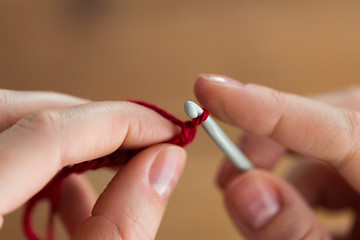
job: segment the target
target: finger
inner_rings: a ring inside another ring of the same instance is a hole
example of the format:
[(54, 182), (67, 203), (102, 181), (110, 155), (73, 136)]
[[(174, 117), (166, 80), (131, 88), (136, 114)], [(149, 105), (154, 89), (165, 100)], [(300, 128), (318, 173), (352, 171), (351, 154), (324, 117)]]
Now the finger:
[(225, 121), (236, 125), (250, 132), (270, 137), (291, 150), (319, 159), (323, 159), (332, 165), (360, 192), (360, 175), (358, 171), (360, 167), (359, 155), (360, 127), (360, 114), (354, 111), (338, 108), (297, 96), (278, 92), (269, 88), (252, 84), (243, 85), (233, 80), (229, 80), (225, 77), (202, 75), (198, 80), (195, 87), (198, 98), (214, 115)]
[[(342, 182), (346, 185), (345, 189), (350, 188), (336, 172), (330, 170), (329, 166), (319, 163), (308, 162), (306, 161), (289, 174), (289, 180), (296, 186), (298, 191), (312, 204), (325, 204), (330, 207), (327, 201), (331, 201), (331, 205), (341, 202), (342, 207), (349, 206), (349, 199), (357, 200), (353, 194), (348, 191), (345, 191), (354, 197), (343, 198), (344, 194), (337, 195), (332, 198), (328, 198), (324, 199), (319, 196), (328, 195), (323, 193), (332, 188), (332, 184), (327, 184), (329, 181), (332, 182), (336, 180), (336, 185), (343, 186), (338, 182)], [(268, 137), (250, 133), (246, 133), (241, 142), (240, 148), (257, 168), (272, 169), (280, 158), (286, 153), (285, 148), (281, 145)], [(313, 99), (334, 105), (349, 108), (360, 109), (360, 91), (356, 87), (349, 88), (312, 97)], [(217, 183), (222, 189), (230, 181), (240, 173), (228, 159), (224, 160), (217, 176)], [(340, 186), (339, 190), (343, 192), (344, 188)], [(318, 202), (322, 199), (327, 202)], [(341, 195), (340, 200), (337, 196)]]
[[(281, 145), (273, 140), (267, 137), (251, 133), (247, 133), (243, 138), (241, 142), (240, 147), (242, 151), (253, 164), (258, 168), (268, 169), (272, 169), (281, 157), (286, 153), (286, 149)], [(220, 187), (224, 187), (228, 181), (237, 176), (240, 172), (230, 161), (226, 159), (223, 163), (218, 174), (217, 181)]]
[(247, 133), (242, 140), (241, 144), (241, 148), (247, 156), (256, 167), (267, 169), (272, 169), (276, 164), (281, 157), (286, 153), (286, 149), (281, 145), (275, 141), (273, 139), (256, 134), (251, 133)]
[(254, 170), (240, 175), (231, 182), (225, 189), (225, 201), (229, 212), (236, 225), (245, 235), (249, 239), (255, 240), (270, 239), (274, 240), (297, 239), (330, 239), (329, 235), (323, 228), (309, 207), (294, 190), (284, 181), (268, 173), (258, 170)]
[(64, 94), (52, 92), (32, 91), (20, 91), (6, 90), (0, 89), (0, 132), (8, 128), (14, 124), (19, 120), (30, 113), (44, 109), (66, 107), (77, 105), (85, 103), (90, 101), (83, 99)]
[(121, 169), (101, 195), (93, 209), (92, 216), (85, 221), (73, 237), (74, 240), (79, 239), (124, 239), (128, 240), (135, 239), (154, 239), (164, 212), (167, 200), (179, 179), (185, 162), (185, 154), (184, 150), (178, 147), (166, 145), (158, 145), (149, 148), (140, 153), (133, 159), (122, 169)]
[(319, 101), (336, 106), (352, 109), (359, 111), (360, 111), (360, 88), (356, 87), (348, 87), (350, 88), (343, 89), (325, 94), (317, 95), (313, 96), (312, 99)]
[(230, 181), (234, 178), (239, 174), (240, 174), (240, 169), (239, 171), (227, 157), (223, 162), (222, 162), (216, 177), (217, 184), (220, 188), (224, 188), (228, 183)]
[(305, 159), (298, 164), (288, 175), (288, 180), (297, 190), (312, 206), (316, 206), (320, 205), (329, 208), (337, 209), (340, 208), (357, 208), (360, 197), (359, 194), (330, 166), (320, 162), (315, 162), (312, 160)]
[(59, 206), (58, 210), (63, 223), (70, 234), (73, 234), (83, 221), (91, 215), (91, 212), (96, 200), (96, 196), (94, 191), (84, 176), (76, 175), (72, 175), (65, 179), (62, 185), (61, 195), (59, 201)]
[(101, 103), (90, 103), (68, 108), (41, 111), (23, 119), (0, 135), (0, 157), (1, 161), (0, 176), (0, 196), (8, 196), (0, 199), (0, 215), (7, 213), (20, 205), (43, 187), (63, 166), (101, 157), (116, 150), (120, 145), (125, 148), (138, 148), (167, 140), (174, 136), (179, 131), (173, 124), (152, 110), (134, 103), (124, 102), (105, 102)]
[[(286, 149), (281, 145), (267, 136), (263, 136), (251, 133), (247, 133), (243, 138), (241, 142), (240, 147), (244, 153), (257, 168), (271, 169), (275, 166), (279, 159), (286, 153)], [(353, 87), (325, 94), (313, 96), (312, 99), (324, 102), (333, 105), (360, 110), (360, 89)], [(227, 181), (230, 181), (240, 173), (233, 164), (226, 159), (223, 163), (218, 174), (217, 181), (219, 186), (222, 187), (227, 184)], [(299, 190), (303, 190), (310, 189), (306, 187), (311, 187), (311, 192), (314, 185), (310, 184), (311, 186), (305, 186)], [(310, 176), (302, 178), (308, 182), (308, 180), (313, 178)], [(304, 180), (300, 180), (293, 184), (301, 184)], [(297, 176), (299, 174), (293, 173)], [(320, 179), (326, 179), (325, 177)], [(316, 190), (314, 193), (318, 193)], [(322, 181), (325, 183), (326, 180)]]

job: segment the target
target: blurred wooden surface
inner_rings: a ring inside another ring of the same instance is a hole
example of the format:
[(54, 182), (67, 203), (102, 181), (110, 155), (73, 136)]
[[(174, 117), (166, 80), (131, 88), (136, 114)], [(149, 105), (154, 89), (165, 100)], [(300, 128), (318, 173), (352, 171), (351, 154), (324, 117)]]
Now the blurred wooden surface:
[[(198, 73), (210, 72), (228, 75), (242, 81), (263, 84), (285, 91), (301, 94), (310, 94), (358, 84), (360, 75), (360, 1), (272, 1), (228, 0), (220, 1), (188, 0), (182, 1), (156, 0), (150, 1), (116, 0), (58, 0), (48, 1), (2, 0), (0, 4), (0, 87), (21, 90), (50, 90), (68, 93), (96, 100), (141, 99), (155, 103), (181, 118), (186, 119), (182, 105), (185, 100), (194, 99), (193, 84)], [(188, 148), (188, 163), (180, 183), (171, 199), (159, 232), (157, 239), (241, 239), (229, 220), (222, 205), (222, 199), (214, 183), (214, 176), (223, 155), (201, 131), (194, 144)], [(20, 210), (6, 217), (4, 226), (0, 233), (0, 239), (23, 239), (20, 229)], [(88, 175), (98, 192), (102, 190), (113, 174), (103, 170)], [(231, 136), (235, 139), (240, 131), (235, 130)], [(67, 239), (62, 230), (60, 239)]]

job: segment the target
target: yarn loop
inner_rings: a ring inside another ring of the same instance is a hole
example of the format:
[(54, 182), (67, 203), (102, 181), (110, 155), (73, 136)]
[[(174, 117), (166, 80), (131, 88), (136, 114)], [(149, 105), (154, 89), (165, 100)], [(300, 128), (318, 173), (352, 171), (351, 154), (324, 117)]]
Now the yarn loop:
[[(135, 155), (143, 149), (137, 149), (125, 151), (119, 149), (112, 153), (103, 157), (65, 167), (57, 173), (49, 183), (39, 192), (28, 201), (24, 213), (23, 226), (25, 234), (29, 240), (42, 240), (33, 230), (31, 222), (31, 216), (36, 205), (39, 201), (44, 199), (49, 201), (51, 206), (49, 216), (49, 220), (47, 230), (47, 240), (55, 240), (54, 221), (54, 217), (58, 209), (58, 207), (63, 180), (71, 174), (81, 174), (88, 170), (94, 170), (105, 167), (118, 167), (123, 165)], [(155, 111), (162, 116), (181, 128), (181, 132), (170, 140), (166, 141), (166, 143), (171, 143), (183, 147), (191, 143), (194, 139), (196, 135), (196, 127), (205, 121), (209, 115), (209, 112), (205, 109), (202, 115), (189, 121), (184, 122), (164, 110), (163, 110), (156, 106), (146, 102), (140, 101), (129, 101), (149, 108)]]

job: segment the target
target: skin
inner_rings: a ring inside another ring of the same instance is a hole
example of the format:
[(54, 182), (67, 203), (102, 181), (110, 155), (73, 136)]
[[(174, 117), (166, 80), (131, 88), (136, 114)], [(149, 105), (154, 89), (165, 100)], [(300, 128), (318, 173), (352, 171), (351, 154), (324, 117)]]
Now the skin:
[[(120, 146), (125, 149), (150, 146), (138, 154), (125, 166), (115, 176), (97, 200), (93, 191), (83, 177), (71, 177), (66, 180), (60, 201), (60, 216), (73, 239), (154, 239), (168, 199), (180, 176), (184, 165), (186, 156), (183, 149), (169, 144), (157, 144), (174, 136), (179, 131), (174, 125), (150, 109), (128, 102), (93, 102), (57, 93), (35, 92), (24, 92), (0, 90), (0, 111), (2, 112), (0, 122), (0, 157), (1, 161), (0, 176), (0, 195), (7, 198), (0, 198), (0, 223), (4, 222), (2, 217), (18, 208), (37, 192), (64, 166), (100, 157), (112, 152)], [(157, 183), (162, 169), (168, 170), (172, 164), (172, 176), (165, 191), (158, 192), (152, 183)]]
[[(253, 84), (244, 84), (224, 76), (205, 74), (199, 77), (195, 85), (195, 92), (202, 105), (218, 118), (247, 132), (240, 145), (243, 151), (258, 168), (248, 172), (239, 172), (226, 159), (218, 175), (218, 184), (223, 193), (226, 206), (237, 228), (249, 239), (270, 239), (274, 240), (287, 239), (360, 239), (359, 225), (360, 185), (359, 137), (360, 123), (360, 90), (350, 89), (310, 99), (277, 91), (266, 87)], [(316, 217), (314, 210), (318, 205), (333, 209), (352, 208), (356, 216), (353, 229), (342, 236), (335, 236), (323, 228)], [(269, 170), (279, 161), (280, 157), (289, 151), (299, 157), (299, 164), (289, 175), (289, 179), (282, 179), (272, 174)], [(258, 199), (266, 199), (263, 203)], [(266, 210), (269, 214), (264, 216)]]
[[(147, 148), (133, 158), (125, 167), (121, 168), (97, 200), (92, 189), (82, 176), (72, 176), (65, 181), (60, 201), (60, 216), (73, 239), (154, 239), (169, 197), (181, 174), (185, 161), (185, 153), (181, 148), (166, 144), (156, 144), (174, 136), (179, 129), (149, 109), (127, 102), (92, 102), (63, 94), (40, 92), (24, 92), (0, 90), (0, 158), (2, 162), (0, 170), (0, 195), (7, 198), (0, 198), (0, 226), (4, 216), (22, 205), (45, 185), (63, 166), (80, 162), (106, 155), (120, 147), (125, 149), (143, 147)], [(226, 159), (218, 175), (218, 183), (224, 195), (226, 207), (239, 230), (249, 239), (356, 239), (360, 237), (359, 222), (355, 221), (353, 230), (341, 238), (335, 237), (323, 228), (317, 219), (313, 208), (320, 205), (335, 209), (351, 207), (357, 215), (359, 211), (359, 200), (360, 180), (357, 144), (359, 140), (359, 124), (360, 95), (358, 90), (347, 90), (310, 99), (280, 92), (263, 86), (241, 83), (220, 75), (200, 75), (195, 85), (195, 92), (202, 105), (221, 120), (239, 127), (247, 132), (240, 147), (258, 169), (244, 173), (237, 171)], [(281, 179), (270, 172), (282, 156), (290, 151), (299, 155), (299, 166), (285, 179)], [(167, 160), (173, 163), (173, 176), (165, 191), (160, 191), (153, 183), (166, 167)]]

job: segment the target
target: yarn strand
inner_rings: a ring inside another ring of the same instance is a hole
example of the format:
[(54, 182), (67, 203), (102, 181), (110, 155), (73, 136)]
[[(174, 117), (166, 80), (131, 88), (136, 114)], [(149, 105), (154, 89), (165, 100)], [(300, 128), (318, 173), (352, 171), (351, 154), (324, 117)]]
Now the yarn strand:
[[(58, 210), (59, 201), (62, 187), (63, 180), (71, 174), (81, 174), (89, 170), (94, 170), (105, 167), (109, 167), (122, 166), (135, 155), (143, 149), (135, 149), (126, 151), (119, 149), (114, 152), (106, 156), (92, 160), (64, 167), (63, 169), (59, 171), (47, 185), (27, 202), (25, 209), (23, 221), (23, 227), (25, 234), (29, 240), (42, 240), (35, 232), (33, 229), (31, 219), (34, 209), (37, 203), (42, 200), (48, 200), (50, 204), (51, 208), (50, 208), (46, 240), (55, 240), (54, 218)], [(166, 141), (166, 143), (171, 143), (183, 147), (191, 143), (194, 139), (196, 135), (196, 127), (206, 120), (209, 115), (208, 111), (204, 108), (204, 113), (200, 116), (191, 120), (184, 122), (162, 109), (149, 103), (142, 101), (129, 101), (149, 108), (150, 108), (162, 116), (181, 128), (181, 132), (170, 140)]]

